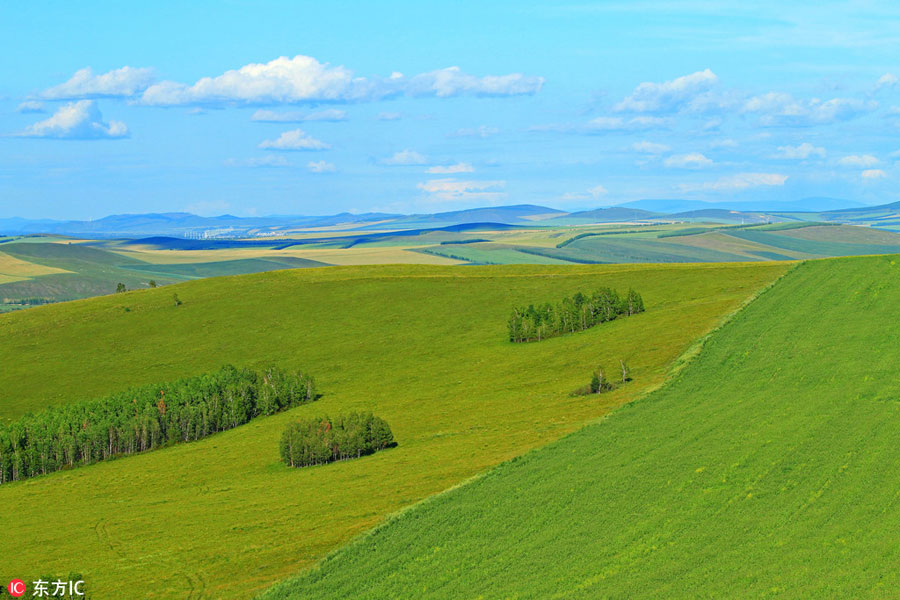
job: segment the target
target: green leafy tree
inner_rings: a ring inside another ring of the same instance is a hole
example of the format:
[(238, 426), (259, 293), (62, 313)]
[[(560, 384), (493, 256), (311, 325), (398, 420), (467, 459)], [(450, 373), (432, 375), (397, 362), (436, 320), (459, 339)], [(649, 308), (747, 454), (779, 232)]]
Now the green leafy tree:
[(123, 293), (127, 291), (125, 284), (120, 282), (119, 284), (118, 282), (116, 289), (116, 293)]

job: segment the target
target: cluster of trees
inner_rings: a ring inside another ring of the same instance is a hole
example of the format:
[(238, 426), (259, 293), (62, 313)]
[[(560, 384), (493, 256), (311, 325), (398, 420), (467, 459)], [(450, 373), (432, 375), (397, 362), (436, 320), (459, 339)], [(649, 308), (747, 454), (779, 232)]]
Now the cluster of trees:
[(616, 389), (619, 383), (624, 384), (632, 380), (630, 368), (625, 361), (620, 359), (619, 362), (619, 368), (612, 371), (605, 370), (602, 366), (598, 366), (593, 373), (589, 384), (580, 387), (571, 393), (574, 396), (583, 396), (608, 392)]
[(547, 303), (537, 307), (531, 305), (526, 308), (515, 308), (508, 324), (510, 341), (515, 342), (539, 341), (554, 336), (581, 331), (598, 324), (615, 319), (620, 316), (628, 316), (644, 311), (643, 297), (631, 288), (624, 297), (620, 297), (616, 291), (609, 288), (602, 288), (590, 297), (579, 292), (555, 305)]
[(2, 304), (14, 304), (30, 306), (34, 306), (48, 304), (56, 302), (53, 299), (44, 297), (30, 297), (26, 298), (15, 299), (11, 298), (2, 298)]
[(300, 373), (289, 373), (273, 366), (260, 372), (226, 366), (214, 372), (163, 384), (142, 386), (97, 400), (54, 407), (38, 413), (27, 415), (7, 425), (0, 424), (0, 484), (125, 455), (151, 450), (174, 443), (192, 441), (239, 426), (260, 415), (268, 415), (317, 399), (313, 378)]
[(283, 433), (280, 445), (280, 451), (282, 458), (287, 465), (294, 467), (316, 465), (363, 456), (396, 445), (390, 428), (384, 420), (369, 413), (358, 413), (354, 412), (334, 419), (326, 417), (315, 418), (289, 424)]

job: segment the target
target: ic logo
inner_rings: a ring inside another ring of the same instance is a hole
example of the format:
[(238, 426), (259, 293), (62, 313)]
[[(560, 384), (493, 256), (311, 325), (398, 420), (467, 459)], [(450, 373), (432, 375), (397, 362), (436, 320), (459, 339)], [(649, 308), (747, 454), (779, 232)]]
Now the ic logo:
[(10, 595), (17, 598), (23, 596), (26, 591), (26, 586), (25, 582), (19, 579), (13, 579), (8, 585), (8, 591)]

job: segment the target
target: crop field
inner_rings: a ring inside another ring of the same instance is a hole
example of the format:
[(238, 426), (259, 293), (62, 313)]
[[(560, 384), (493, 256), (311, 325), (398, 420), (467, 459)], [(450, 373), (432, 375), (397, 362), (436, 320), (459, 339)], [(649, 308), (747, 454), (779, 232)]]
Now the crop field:
[(265, 598), (446, 598), (457, 597), (514, 598), (681, 597), (877, 598), (894, 597), (900, 584), (898, 532), (900, 528), (900, 470), (900, 381), (896, 376), (900, 327), (893, 313), (900, 298), (900, 258), (889, 256), (810, 261), (799, 265), (708, 339), (700, 353), (665, 387), (610, 414), (605, 420), (506, 464), (473, 481), (403, 512), (301, 577), (272, 589)]
[[(178, 285), (40, 307), (0, 316), (0, 417), (10, 419), (45, 406), (101, 396), (124, 388), (206, 372), (227, 363), (254, 368), (272, 363), (313, 373), (324, 396), (318, 401), (196, 442), (0, 486), (0, 504), (16, 508), (2, 513), (0, 525), (17, 550), (4, 558), (2, 576), (81, 571), (97, 597), (175, 597), (246, 598), (302, 570), (394, 512), (459, 483), (484, 470), (558, 438), (661, 385), (677, 358), (697, 339), (791, 267), (791, 263), (713, 265), (507, 266), (495, 267), (374, 266), (291, 270), (186, 282)], [(371, 456), (320, 467), (292, 469), (280, 463), (277, 444), (284, 426), (293, 419), (367, 409), (388, 421), (399, 445)], [(601, 286), (641, 290), (648, 312), (534, 344), (509, 344), (505, 325), (512, 305), (553, 300)], [(629, 362), (635, 380), (601, 396), (570, 396), (600, 363), (612, 370), (622, 358)], [(175, 307), (173, 291), (184, 303)]]

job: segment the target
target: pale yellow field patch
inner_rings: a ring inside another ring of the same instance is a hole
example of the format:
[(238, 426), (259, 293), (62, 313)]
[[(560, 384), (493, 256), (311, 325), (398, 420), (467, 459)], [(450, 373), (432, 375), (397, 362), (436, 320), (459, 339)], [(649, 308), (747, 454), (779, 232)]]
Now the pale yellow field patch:
[(461, 261), (409, 250), (410, 246), (334, 248), (305, 248), (295, 246), (280, 250), (268, 248), (233, 248), (217, 250), (162, 250), (132, 245), (128, 250), (114, 249), (117, 253), (155, 264), (181, 264), (211, 262), (257, 258), (278, 258), (291, 257), (308, 259), (335, 265), (391, 264), (427, 264), (444, 265), (465, 264)]
[[(23, 280), (38, 276), (52, 274), (70, 273), (70, 271), (42, 265), (25, 261), (0, 251), (0, 276), (13, 277), (12, 281)], [(0, 283), (7, 283), (10, 281), (0, 281)]]

